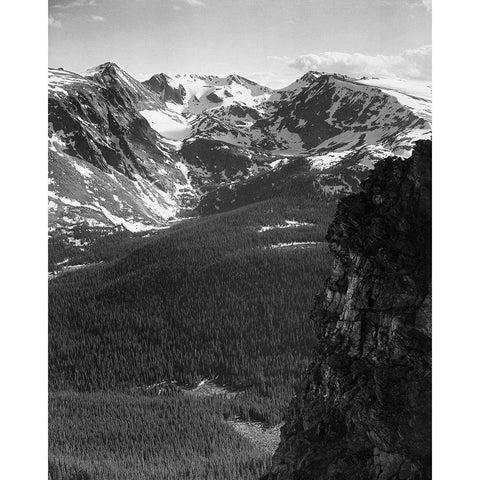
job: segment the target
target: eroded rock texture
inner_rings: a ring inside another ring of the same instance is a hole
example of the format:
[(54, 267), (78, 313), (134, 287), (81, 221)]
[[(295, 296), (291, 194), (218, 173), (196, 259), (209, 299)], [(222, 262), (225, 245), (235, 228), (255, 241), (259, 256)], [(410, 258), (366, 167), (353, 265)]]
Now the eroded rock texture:
[(263, 479), (274, 480), (354, 480), (373, 479), (384, 480), (431, 479), (431, 142), (420, 141), (409, 160), (381, 160), (363, 186), (363, 192), (342, 199), (327, 235), (335, 258), (333, 272), (322, 295), (317, 297), (312, 315), (318, 330), (318, 346), (304, 386), (290, 406), (280, 445), (274, 457), (272, 471)]

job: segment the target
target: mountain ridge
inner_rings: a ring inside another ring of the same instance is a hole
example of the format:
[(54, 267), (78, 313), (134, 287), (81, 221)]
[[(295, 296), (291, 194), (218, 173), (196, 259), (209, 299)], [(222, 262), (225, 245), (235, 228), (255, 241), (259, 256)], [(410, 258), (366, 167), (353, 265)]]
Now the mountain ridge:
[[(122, 226), (135, 230), (161, 227), (166, 222), (197, 206), (207, 192), (228, 187), (235, 190), (238, 184), (268, 172), (281, 160), (280, 167), (291, 159), (302, 157), (309, 164), (327, 161), (335, 154), (339, 165), (349, 165), (326, 184), (317, 182), (322, 193), (333, 199), (358, 188), (357, 172), (364, 169), (362, 164), (351, 165), (347, 162), (354, 152), (366, 151), (371, 160), (362, 163), (370, 166), (388, 153), (406, 157), (416, 139), (430, 137), (430, 123), (423, 115), (424, 105), (416, 112), (412, 106), (403, 106), (399, 99), (374, 86), (364, 85), (343, 75), (308, 72), (285, 89), (272, 90), (237, 74), (221, 77), (213, 75), (168, 75), (160, 73), (141, 83), (112, 62), (106, 62), (85, 72), (84, 76), (60, 69), (49, 69), (49, 89), (50, 227), (64, 229), (83, 222), (93, 226)], [(314, 177), (319, 168), (312, 170)]]

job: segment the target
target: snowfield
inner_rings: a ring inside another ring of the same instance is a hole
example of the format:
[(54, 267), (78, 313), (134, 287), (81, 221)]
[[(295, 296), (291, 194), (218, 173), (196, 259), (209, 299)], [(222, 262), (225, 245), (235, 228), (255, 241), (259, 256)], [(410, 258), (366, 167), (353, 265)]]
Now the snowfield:
[(186, 119), (181, 115), (173, 111), (153, 110), (144, 110), (139, 112), (142, 116), (146, 118), (154, 130), (167, 139), (176, 141), (185, 139), (191, 134), (192, 128)]
[(357, 82), (367, 85), (378, 87), (384, 92), (395, 97), (402, 104), (406, 106), (421, 117), (431, 121), (432, 113), (431, 103), (432, 99), (432, 87), (431, 82), (383, 78), (370, 78), (368, 79), (361, 79)]
[(415, 80), (407, 80), (391, 78), (383, 78), (373, 77), (371, 78), (361, 79), (357, 82), (367, 85), (374, 86), (402, 93), (406, 95), (417, 97), (427, 100), (432, 100), (432, 86), (431, 82)]

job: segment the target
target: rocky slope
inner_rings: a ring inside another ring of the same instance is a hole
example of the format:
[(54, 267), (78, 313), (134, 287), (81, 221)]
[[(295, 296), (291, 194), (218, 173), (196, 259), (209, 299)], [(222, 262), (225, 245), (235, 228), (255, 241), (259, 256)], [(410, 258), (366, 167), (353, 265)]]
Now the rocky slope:
[(431, 157), (431, 141), (420, 141), (408, 160), (390, 159), (378, 162), (361, 192), (341, 200), (334, 220), (329, 228), (328, 237), (334, 257), (333, 273), (322, 294), (316, 299), (312, 317), (318, 329), (318, 345), (304, 385), (290, 406), (280, 445), (274, 456), (272, 470), (263, 480), (362, 480), (371, 479), (386, 480), (431, 479)]
[(175, 216), (182, 207), (187, 207), (194, 193), (176, 150), (161, 137), (137, 110), (148, 105), (158, 107), (165, 104), (161, 98), (112, 64), (104, 64), (82, 76), (62, 70), (49, 69), (49, 223), (51, 228), (67, 227), (80, 223), (87, 223), (92, 226), (121, 225), (133, 231), (157, 225), (166, 219)]
[(259, 147), (274, 151), (293, 154), (322, 152), (351, 149), (364, 145), (372, 145), (379, 144), (389, 148), (397, 154), (403, 149), (410, 149), (411, 145), (407, 140), (409, 134), (416, 136), (430, 129), (429, 122), (422, 113), (411, 106), (403, 105), (406, 101), (388, 93), (384, 90), (363, 83), (343, 75), (309, 72), (290, 85), (273, 93), (255, 109), (235, 106), (217, 108), (204, 113), (196, 120), (194, 134), (238, 145)]

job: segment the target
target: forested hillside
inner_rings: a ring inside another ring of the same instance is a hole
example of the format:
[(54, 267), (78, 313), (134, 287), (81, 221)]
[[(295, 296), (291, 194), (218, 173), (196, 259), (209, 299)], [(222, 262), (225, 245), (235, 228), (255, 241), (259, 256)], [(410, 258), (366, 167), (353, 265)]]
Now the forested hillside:
[[(90, 266), (50, 280), (49, 327), (51, 478), (153, 478), (154, 472), (165, 472), (164, 478), (255, 478), (266, 470), (270, 456), (260, 451), (226, 424), (225, 419), (263, 422), (265, 426), (278, 424), (308, 361), (315, 335), (308, 317), (310, 301), (329, 273), (330, 257), (325, 242), (326, 230), (335, 208), (335, 204), (301, 197), (269, 200), (204, 218), (190, 219), (148, 236), (137, 237), (121, 233), (92, 243), (79, 254), (83, 262), (95, 262)], [(232, 395), (187, 395), (202, 379), (213, 379), (215, 385), (225, 386)], [(129, 457), (121, 461), (125, 445), (130, 445)], [(178, 457), (168, 451), (167, 445), (175, 445)], [(170, 411), (166, 418), (154, 412)], [(191, 458), (191, 464), (181, 461), (186, 457)]]
[(116, 393), (84, 393), (62, 392), (51, 394), (49, 400), (50, 449), (49, 476), (50, 480), (79, 479), (117, 480), (122, 479), (171, 480), (184, 479), (213, 479), (254, 480), (270, 465), (270, 454), (255, 448), (246, 440), (241, 437), (223, 421), (221, 401), (214, 398), (197, 399), (177, 393), (151, 397), (128, 395)]

